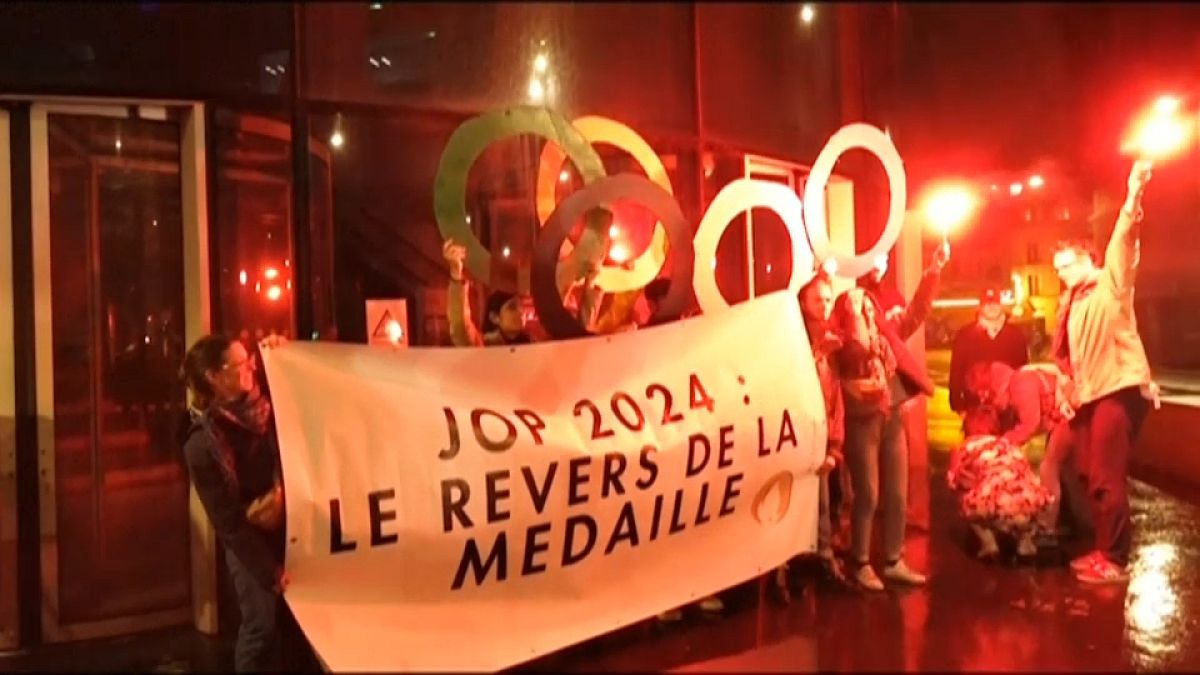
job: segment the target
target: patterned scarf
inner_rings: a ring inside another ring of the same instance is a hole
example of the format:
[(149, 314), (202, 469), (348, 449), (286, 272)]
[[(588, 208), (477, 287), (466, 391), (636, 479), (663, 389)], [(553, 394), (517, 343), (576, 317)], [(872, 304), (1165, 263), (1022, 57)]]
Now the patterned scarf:
[(236, 401), (220, 403), (214, 402), (207, 412), (208, 419), (204, 425), (214, 438), (217, 451), (217, 458), (226, 480), (236, 492), (239, 486), (234, 449), (219, 425), (214, 423), (217, 418), (223, 419), (239, 426), (256, 435), (266, 434), (271, 420), (272, 408), (270, 401), (256, 385), (247, 395)]
[(255, 386), (250, 392), (237, 401), (214, 404), (213, 409), (214, 413), (238, 425), (256, 435), (266, 434), (273, 410), (268, 397), (264, 395), (259, 387)]

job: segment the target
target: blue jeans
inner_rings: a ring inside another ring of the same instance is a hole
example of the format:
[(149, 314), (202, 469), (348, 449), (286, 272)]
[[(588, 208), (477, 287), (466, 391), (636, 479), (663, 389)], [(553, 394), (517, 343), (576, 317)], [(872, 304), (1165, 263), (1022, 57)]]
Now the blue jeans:
[(857, 563), (865, 564), (869, 561), (873, 521), (877, 508), (883, 511), (883, 545), (885, 558), (890, 565), (902, 557), (906, 528), (908, 469), (907, 460), (907, 447), (902, 432), (901, 408), (893, 405), (887, 413), (880, 412), (858, 417), (846, 417), (846, 430), (845, 453), (853, 487), (852, 556)]
[(234, 659), (236, 672), (262, 672), (277, 668), (279, 635), (278, 622), (280, 596), (271, 588), (264, 588), (233, 553), (227, 549), (225, 558), (236, 593), (241, 615), (241, 622), (236, 639)]
[(832, 553), (832, 519), (830, 505), (830, 474), (826, 474), (819, 477), (819, 513), (817, 539), (817, 550), (820, 555), (827, 556)]

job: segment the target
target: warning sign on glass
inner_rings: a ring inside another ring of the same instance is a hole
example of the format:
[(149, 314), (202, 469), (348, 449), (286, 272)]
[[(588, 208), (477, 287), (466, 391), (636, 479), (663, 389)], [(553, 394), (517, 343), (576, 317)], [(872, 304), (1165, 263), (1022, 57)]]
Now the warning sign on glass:
[(370, 346), (408, 347), (409, 343), (407, 304), (407, 299), (366, 299), (366, 319), (367, 341)]

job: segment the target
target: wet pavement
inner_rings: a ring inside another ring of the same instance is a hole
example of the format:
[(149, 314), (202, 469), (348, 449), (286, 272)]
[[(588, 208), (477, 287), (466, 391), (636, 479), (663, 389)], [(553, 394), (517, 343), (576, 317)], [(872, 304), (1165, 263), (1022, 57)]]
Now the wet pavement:
[[(955, 516), (955, 506), (944, 480), (946, 449), (935, 447), (930, 454), (931, 532), (910, 531), (906, 556), (912, 565), (931, 574), (927, 588), (895, 589), (869, 595), (819, 582), (812, 570), (795, 569), (792, 602), (784, 607), (772, 601), (763, 583), (749, 582), (722, 594), (727, 608), (720, 616), (706, 616), (691, 608), (680, 623), (642, 622), (543, 658), (520, 669), (541, 672), (645, 671), (714, 672), (957, 670), (1085, 671), (1200, 670), (1200, 586), (1193, 575), (1200, 566), (1200, 495), (1187, 485), (1168, 486), (1170, 493), (1136, 480), (1132, 482), (1135, 551), (1129, 585), (1097, 587), (1076, 582), (1061, 559), (1044, 558), (1035, 566), (986, 565), (974, 559), (965, 527)], [(128, 638), (39, 648), (28, 653), (0, 657), (0, 672), (73, 671), (209, 672), (232, 669), (230, 638), (209, 638), (183, 628)], [(930, 403), (931, 429), (944, 422), (940, 397)], [(703, 564), (680, 561), (682, 575), (688, 564)], [(1067, 554), (1081, 553), (1076, 544)]]
[[(1063, 671), (1200, 670), (1200, 641), (1197, 637), (1200, 597), (1193, 574), (1200, 566), (1200, 508), (1134, 480), (1135, 552), (1129, 586), (1095, 587), (1077, 583), (1064, 566), (1049, 558), (1027, 568), (984, 564), (972, 559), (964, 527), (953, 517), (953, 504), (941, 478), (946, 455), (934, 452), (931, 489), (933, 519), (931, 533), (911, 532), (906, 556), (917, 567), (932, 574), (927, 588), (894, 590), (869, 595), (828, 585), (802, 569), (796, 571), (792, 602), (784, 607), (773, 602), (759, 583), (747, 583), (724, 594), (727, 608), (718, 618), (690, 610), (682, 622), (664, 625), (649, 620), (536, 661), (521, 670), (582, 672), (651, 670), (760, 672), (834, 670), (992, 670)], [(205, 638), (185, 628), (118, 640), (43, 648), (29, 654), (0, 657), (0, 671), (21, 672), (54, 670), (187, 672), (224, 670), (232, 666), (229, 640)]]
[[(1135, 550), (1129, 586), (1096, 587), (1078, 583), (1060, 561), (1046, 557), (1035, 566), (984, 565), (971, 557), (965, 528), (952, 517), (953, 503), (942, 481), (931, 484), (933, 520), (931, 533), (910, 532), (907, 558), (932, 576), (927, 588), (894, 590), (868, 595), (798, 578), (792, 604), (784, 608), (759, 599), (755, 586), (734, 592), (732, 605), (721, 620), (698, 618), (679, 626), (634, 628), (572, 649), (536, 665), (549, 669), (618, 671), (643, 669), (769, 671), (853, 670), (992, 670), (1063, 671), (1200, 670), (1200, 640), (1197, 636), (1200, 600), (1194, 573), (1200, 560), (1200, 534), (1195, 526), (1200, 510), (1145, 484), (1134, 481)], [(936, 455), (936, 464), (944, 466), (944, 455)]]

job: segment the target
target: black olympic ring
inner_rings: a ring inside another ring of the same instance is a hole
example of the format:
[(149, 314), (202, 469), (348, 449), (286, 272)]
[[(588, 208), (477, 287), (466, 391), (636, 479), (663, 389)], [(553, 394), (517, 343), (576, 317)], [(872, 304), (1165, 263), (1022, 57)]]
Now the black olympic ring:
[(627, 200), (645, 207), (658, 218), (666, 231), (668, 244), (667, 259), (671, 272), (668, 292), (650, 320), (655, 323), (677, 318), (682, 314), (691, 289), (694, 263), (694, 248), (691, 230), (678, 203), (670, 193), (643, 176), (626, 173), (599, 178), (565, 198), (553, 211), (536, 241), (532, 265), (530, 286), (534, 303), (542, 325), (550, 335), (557, 339), (567, 339), (593, 335), (564, 307), (555, 282), (555, 273), (562, 244), (579, 218), (593, 208), (606, 206), (620, 200)]

